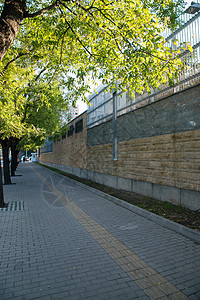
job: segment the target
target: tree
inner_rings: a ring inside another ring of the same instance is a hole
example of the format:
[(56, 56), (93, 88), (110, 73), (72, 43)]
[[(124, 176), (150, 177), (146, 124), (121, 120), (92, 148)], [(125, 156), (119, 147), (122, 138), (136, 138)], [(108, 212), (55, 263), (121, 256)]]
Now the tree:
[[(23, 133), (25, 132), (25, 128), (21, 123), (20, 117), (15, 113), (15, 104), (9, 96), (7, 87), (5, 85), (4, 89), (0, 89), (0, 108), (1, 106), (0, 115), (0, 141), (2, 148), (3, 153), (4, 173), (4, 183), (7, 184), (11, 184), (10, 174), (9, 171), (9, 149), (11, 145), (11, 137), (20, 138)], [(8, 95), (8, 101), (5, 101), (5, 99)]]
[(37, 74), (28, 67), (23, 67), (23, 71), (21, 74), (18, 66), (16, 76), (10, 73), (15, 72), (15, 69), (9, 71), (7, 78), (4, 76), (6, 83), (0, 92), (1, 106), (3, 108), (0, 113), (1, 126), (0, 137), (0, 142), (2, 145), (5, 163), (4, 166), (4, 176), (5, 184), (10, 184), (8, 153), (9, 148), (12, 146), (13, 150), (15, 151), (18, 144), (23, 137), (31, 135), (48, 137), (46, 136), (50, 135), (59, 128), (60, 124), (61, 112), (67, 109), (68, 101), (65, 97), (63, 90), (61, 78), (59, 78), (59, 83), (55, 77), (50, 86), (46, 76), (42, 76), (42, 72)]
[[(144, 1), (138, 0), (134, 1), (128, 0), (62, 0), (52, 1), (48, 0), (40, 1), (17, 0), (13, 1), (5, 0), (0, 21), (0, 60), (4, 57), (10, 47), (15, 48), (15, 56), (11, 59), (16, 59), (21, 55), (27, 55), (44, 62), (50, 52), (59, 51), (60, 55), (53, 62), (55, 69), (60, 68), (67, 74), (74, 72), (74, 76), (69, 76), (69, 84), (83, 81), (87, 74), (102, 79), (104, 83), (111, 83), (114, 87), (117, 78), (119, 87), (125, 89), (129, 85), (130, 90), (136, 90), (142, 92), (145, 88), (149, 91), (153, 87), (172, 79), (177, 75), (180, 62), (177, 57), (178, 51), (173, 51), (165, 44), (165, 40), (160, 33), (168, 26), (174, 27), (184, 1), (180, 0), (175, 1), (169, 0), (150, 0)], [(16, 43), (17, 38), (21, 43)]]
[(62, 112), (68, 108), (68, 100), (63, 90), (64, 86), (63, 85), (64, 82), (61, 75), (55, 75), (51, 78), (45, 74), (46, 68), (38, 71), (38, 66), (30, 63), (30, 58), (25, 61), (14, 61), (6, 72), (3, 73), (0, 79), (2, 80), (0, 86), (0, 104), (1, 108), (0, 113), (0, 142), (3, 148), (4, 166), (4, 184), (11, 184), (11, 181), (9, 167), (9, 158), (8, 153), (10, 146), (14, 164), (11, 164), (11, 175), (14, 175), (14, 170), (16, 166), (16, 153), (19, 148), (17, 148), (18, 144), (23, 138), (29, 140), (34, 138), (38, 143), (44, 142), (45, 138), (59, 129), (61, 125)]

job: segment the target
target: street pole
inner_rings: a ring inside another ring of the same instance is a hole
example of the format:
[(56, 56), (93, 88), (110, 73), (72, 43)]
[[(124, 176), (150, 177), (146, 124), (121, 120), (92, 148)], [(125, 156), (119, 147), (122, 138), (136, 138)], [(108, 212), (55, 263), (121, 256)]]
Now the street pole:
[(115, 91), (113, 94), (113, 160), (117, 160), (117, 94)]

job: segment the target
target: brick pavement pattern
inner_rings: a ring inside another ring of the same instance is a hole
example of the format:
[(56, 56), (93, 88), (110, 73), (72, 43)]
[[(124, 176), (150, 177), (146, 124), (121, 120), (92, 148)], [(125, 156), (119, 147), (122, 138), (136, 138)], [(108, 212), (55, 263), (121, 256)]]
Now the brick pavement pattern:
[(24, 163), (19, 166), (18, 172), (24, 176), (12, 179), (17, 185), (4, 186), (5, 200), (16, 205), (11, 205), (12, 209), (5, 211), (0, 211), (0, 299), (73, 299), (121, 299), (125, 300), (140, 299), (200, 299), (200, 245), (137, 215), (85, 189), (77, 183), (59, 174), (32, 163)]

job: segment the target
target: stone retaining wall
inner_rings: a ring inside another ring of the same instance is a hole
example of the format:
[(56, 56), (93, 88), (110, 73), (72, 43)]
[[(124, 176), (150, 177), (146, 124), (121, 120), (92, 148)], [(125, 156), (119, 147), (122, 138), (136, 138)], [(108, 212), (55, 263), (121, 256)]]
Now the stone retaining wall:
[(118, 157), (117, 161), (113, 160), (112, 131), (112, 121), (107, 122), (86, 130), (86, 114), (83, 116), (84, 120), (84, 131), (78, 135), (73, 137), (68, 137), (64, 140), (53, 144), (53, 154), (41, 154), (40, 161), (61, 169), (78, 176), (90, 179), (114, 187), (131, 191), (153, 197), (161, 200), (179, 204), (194, 210), (200, 209), (200, 85), (195, 86), (121, 116), (118, 119)]
[[(45, 162), (55, 164), (61, 165), (78, 168), (86, 168), (87, 162), (86, 163), (87, 145), (87, 114), (86, 112), (81, 115), (69, 123), (69, 129), (72, 124), (74, 126), (74, 130), (72, 135), (68, 136), (66, 133), (66, 137), (55, 142), (53, 142), (52, 149), (52, 153), (45, 153), (41, 154), (39, 159), (41, 162)], [(83, 129), (81, 132), (75, 133), (75, 126), (76, 122), (81, 121), (79, 120), (83, 119)]]

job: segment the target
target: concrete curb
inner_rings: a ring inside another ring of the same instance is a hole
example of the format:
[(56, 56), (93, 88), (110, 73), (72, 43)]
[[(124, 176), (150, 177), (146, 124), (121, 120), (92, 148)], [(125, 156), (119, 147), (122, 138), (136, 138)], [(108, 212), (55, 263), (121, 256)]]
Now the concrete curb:
[(70, 178), (68, 178), (72, 181), (77, 183), (81, 186), (108, 200), (113, 202), (118, 205), (135, 213), (159, 225), (163, 227), (171, 230), (190, 239), (199, 244), (200, 244), (200, 232), (198, 232), (185, 226), (172, 221), (167, 219), (148, 211), (134, 205), (126, 202), (120, 199), (113, 196), (107, 194), (103, 192), (79, 182)]
[[(172, 221), (167, 219), (148, 211), (134, 205), (126, 202), (120, 199), (105, 193), (87, 185), (75, 180), (68, 177), (67, 177), (70, 182), (76, 183), (86, 189), (108, 200), (113, 202), (118, 205), (135, 213), (159, 225), (163, 227), (171, 230), (181, 235), (190, 239), (199, 244), (200, 244), (200, 232), (196, 231), (185, 226)], [(62, 176), (64, 176), (64, 175), (57, 173), (58, 174)]]

